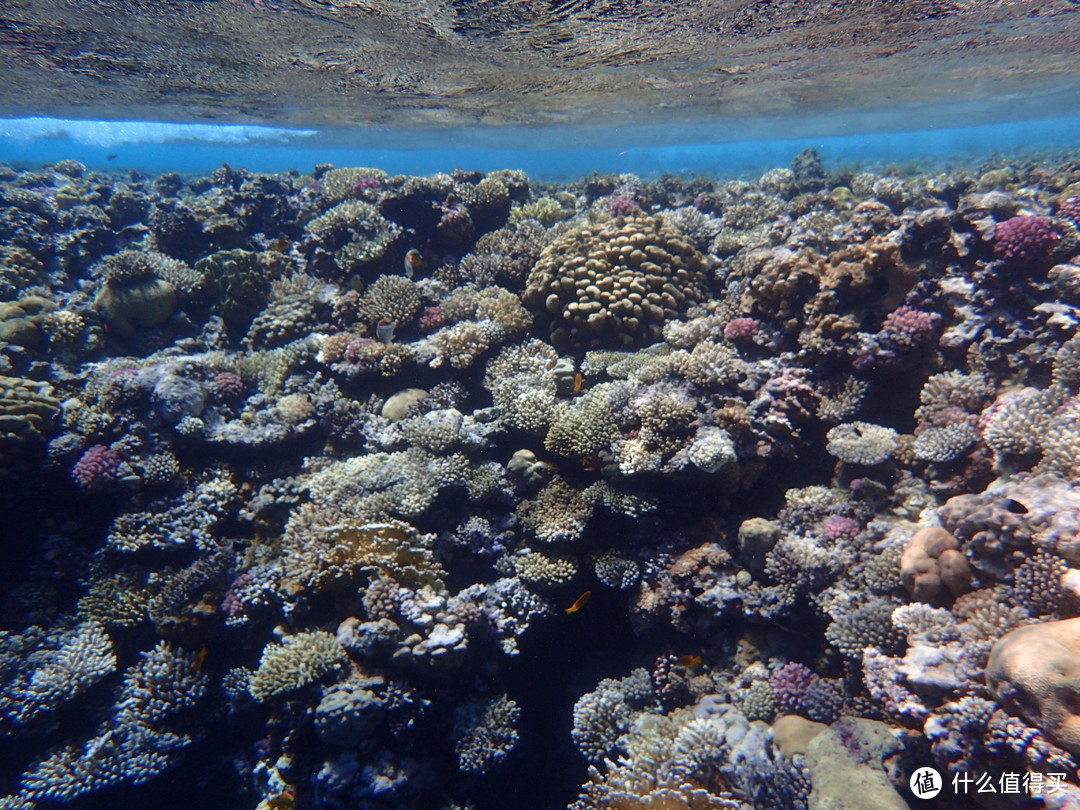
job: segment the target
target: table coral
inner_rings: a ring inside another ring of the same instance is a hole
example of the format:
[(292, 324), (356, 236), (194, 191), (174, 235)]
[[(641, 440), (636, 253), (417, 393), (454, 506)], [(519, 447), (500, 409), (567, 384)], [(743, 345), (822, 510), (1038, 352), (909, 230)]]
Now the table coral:
[(353, 588), (365, 577), (374, 578), (385, 577), (401, 583), (418, 584), (440, 584), (444, 573), (432, 550), (431, 537), (422, 535), (412, 526), (401, 521), (362, 523), (329, 509), (323, 510), (299, 509), (290, 520), (281, 541), (284, 584), (288, 589), (302, 588), (314, 593)]

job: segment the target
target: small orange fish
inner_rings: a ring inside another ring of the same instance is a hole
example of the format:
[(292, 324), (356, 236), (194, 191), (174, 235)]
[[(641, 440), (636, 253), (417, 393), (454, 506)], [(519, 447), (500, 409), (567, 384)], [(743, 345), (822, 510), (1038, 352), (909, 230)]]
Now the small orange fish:
[(406, 254), (404, 260), (404, 268), (406, 277), (412, 278), (415, 272), (423, 269), (424, 265), (423, 256), (419, 250), (412, 248)]
[(201, 671), (203, 665), (209, 651), (205, 646), (194, 656), (193, 663), (194, 671)]
[(581, 610), (588, 602), (591, 596), (591, 590), (586, 590), (568, 607), (564, 609), (564, 613), (568, 615), (573, 614)]
[(584, 385), (584, 375), (580, 372), (578, 372), (574, 375), (572, 387), (572, 392), (575, 396), (582, 392)]
[(687, 669), (693, 669), (701, 666), (703, 662), (700, 655), (680, 655), (677, 661), (678, 666)]

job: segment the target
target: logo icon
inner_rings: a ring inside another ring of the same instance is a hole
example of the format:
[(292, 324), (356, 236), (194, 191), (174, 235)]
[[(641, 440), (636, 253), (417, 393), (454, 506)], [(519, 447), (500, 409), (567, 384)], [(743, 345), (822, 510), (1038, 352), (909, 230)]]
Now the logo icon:
[(909, 783), (911, 791), (915, 797), (922, 799), (929, 799), (938, 795), (943, 787), (943, 780), (941, 774), (935, 769), (927, 765), (916, 770), (911, 776)]

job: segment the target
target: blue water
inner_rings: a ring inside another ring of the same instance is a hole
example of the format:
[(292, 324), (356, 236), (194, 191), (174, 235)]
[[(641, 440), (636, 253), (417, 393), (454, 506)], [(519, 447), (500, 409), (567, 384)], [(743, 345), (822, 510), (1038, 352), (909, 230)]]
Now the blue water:
[[(91, 167), (153, 171), (208, 172), (225, 162), (259, 172), (306, 171), (318, 163), (378, 167), (390, 173), (422, 175), (458, 168), (488, 171), (510, 168), (525, 170), (531, 177), (556, 180), (598, 172), (631, 172), (646, 178), (663, 173), (735, 175), (760, 172), (787, 163), (793, 155), (811, 146), (832, 164), (890, 165), (918, 161), (923, 171), (955, 160), (997, 152), (1031, 154), (1077, 147), (1080, 116), (972, 126), (888, 131), (857, 131), (875, 123), (849, 116), (792, 121), (730, 122), (662, 127), (524, 130), (504, 129), (404, 132), (381, 129), (321, 132), (252, 126), (70, 120), (50, 118), (0, 119), (0, 161), (38, 163), (74, 158)], [(794, 138), (779, 136), (795, 130), (824, 133)], [(922, 115), (921, 121), (933, 121), (933, 115)], [(753, 138), (738, 138), (738, 134), (753, 133)]]

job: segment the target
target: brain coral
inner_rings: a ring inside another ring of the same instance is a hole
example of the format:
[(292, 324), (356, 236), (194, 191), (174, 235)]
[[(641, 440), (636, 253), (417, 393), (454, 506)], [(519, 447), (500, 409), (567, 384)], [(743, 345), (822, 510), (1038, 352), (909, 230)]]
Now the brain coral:
[(705, 260), (676, 229), (659, 217), (635, 217), (586, 227), (566, 233), (546, 248), (528, 277), (523, 297), (525, 305), (546, 310), (550, 317), (550, 338), (558, 349), (638, 345), (660, 341), (664, 323), (679, 316), (705, 296)]

